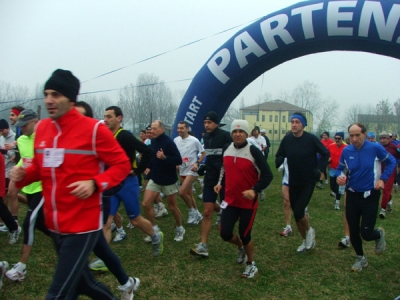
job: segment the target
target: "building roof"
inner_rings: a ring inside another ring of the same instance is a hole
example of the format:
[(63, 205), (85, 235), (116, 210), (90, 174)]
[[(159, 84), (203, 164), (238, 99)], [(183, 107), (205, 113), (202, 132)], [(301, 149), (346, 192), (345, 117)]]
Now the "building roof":
[(296, 111), (300, 112), (307, 111), (309, 110), (294, 105), (284, 101), (280, 100), (272, 100), (274, 101), (270, 101), (250, 106), (241, 108), (242, 111), (254, 111), (252, 110), (260, 111), (258, 110), (267, 111)]

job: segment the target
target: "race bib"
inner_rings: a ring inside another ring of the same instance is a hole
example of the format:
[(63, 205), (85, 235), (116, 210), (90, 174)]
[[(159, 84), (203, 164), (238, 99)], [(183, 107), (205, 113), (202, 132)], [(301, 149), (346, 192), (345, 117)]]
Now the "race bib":
[(189, 165), (189, 159), (188, 157), (184, 157), (182, 158), (182, 162), (181, 166), (182, 168), (190, 166)]
[(61, 148), (62, 149), (46, 148), (44, 150), (43, 167), (58, 167), (62, 164), (64, 159), (64, 155), (65, 149)]
[(228, 205), (228, 203), (224, 200), (223, 200), (220, 205), (221, 210), (222, 209), (225, 209)]

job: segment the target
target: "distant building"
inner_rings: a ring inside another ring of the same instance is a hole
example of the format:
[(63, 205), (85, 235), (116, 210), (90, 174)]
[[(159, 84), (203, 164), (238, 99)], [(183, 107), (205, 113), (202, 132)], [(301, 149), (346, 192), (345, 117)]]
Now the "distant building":
[(357, 115), (357, 121), (365, 125), (367, 129), (367, 131), (371, 131), (378, 135), (381, 131), (394, 132), (400, 132), (400, 116), (394, 115), (383, 115), (361, 114)]
[(242, 108), (240, 112), (241, 119), (246, 119), (249, 123), (250, 127), (258, 126), (262, 129), (266, 129), (266, 134), (270, 140), (282, 140), (287, 131), (291, 129), (291, 124), (290, 119), (295, 112), (301, 112), (306, 116), (308, 125), (305, 130), (312, 133), (313, 127), (313, 116), (310, 111), (291, 104), (281, 100), (275, 100)]

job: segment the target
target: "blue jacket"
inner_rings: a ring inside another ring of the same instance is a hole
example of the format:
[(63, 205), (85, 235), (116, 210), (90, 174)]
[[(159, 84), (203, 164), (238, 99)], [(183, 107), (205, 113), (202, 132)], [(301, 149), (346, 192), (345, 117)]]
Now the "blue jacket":
[[(365, 140), (359, 151), (354, 145), (350, 145), (344, 148), (340, 159), (338, 168), (336, 172), (336, 176), (340, 176), (342, 171), (346, 166), (349, 171), (348, 176), (348, 181), (347, 185), (349, 189), (358, 192), (364, 192), (373, 190), (376, 183), (380, 179), (386, 182), (394, 170), (396, 163), (394, 157), (387, 152), (382, 145)], [(381, 163), (385, 163), (386, 166), (383, 173), (381, 173)]]
[[(153, 151), (151, 161), (149, 167), (151, 170), (150, 177), (156, 184), (161, 185), (170, 185), (176, 183), (178, 179), (177, 176), (176, 166), (182, 164), (182, 159), (179, 151), (176, 145), (172, 139), (168, 136), (163, 133), (158, 137), (151, 140), (151, 147)], [(161, 148), (166, 156), (165, 160), (158, 159), (156, 155)]]

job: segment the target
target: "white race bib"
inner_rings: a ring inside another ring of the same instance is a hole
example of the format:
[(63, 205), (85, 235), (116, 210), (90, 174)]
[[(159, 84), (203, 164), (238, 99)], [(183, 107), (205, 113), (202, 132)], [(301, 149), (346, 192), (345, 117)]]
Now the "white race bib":
[(58, 167), (62, 164), (64, 159), (64, 155), (65, 149), (61, 148), (56, 149), (52, 148), (45, 148), (44, 150), (43, 167)]

